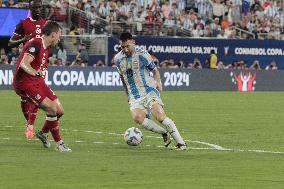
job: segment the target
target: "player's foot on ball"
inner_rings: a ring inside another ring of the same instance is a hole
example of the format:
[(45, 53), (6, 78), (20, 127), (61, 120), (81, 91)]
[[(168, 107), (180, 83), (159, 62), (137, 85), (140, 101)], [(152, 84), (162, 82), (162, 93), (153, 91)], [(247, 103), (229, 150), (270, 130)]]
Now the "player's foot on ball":
[(34, 137), (33, 126), (27, 126), (25, 131), (25, 135), (27, 139), (32, 139)]
[(186, 143), (182, 144), (178, 143), (174, 149), (175, 150), (187, 150), (187, 146)]
[(43, 133), (42, 131), (39, 131), (36, 133), (36, 137), (42, 141), (44, 147), (46, 148), (50, 148), (51, 146), (50, 142), (49, 142), (47, 134)]
[(168, 147), (171, 142), (170, 134), (168, 132), (163, 134), (162, 133), (162, 137), (164, 142), (164, 146), (167, 147)]
[(72, 150), (65, 144), (63, 143), (65, 142), (61, 142), (61, 143), (56, 145), (55, 150), (61, 152), (72, 152)]

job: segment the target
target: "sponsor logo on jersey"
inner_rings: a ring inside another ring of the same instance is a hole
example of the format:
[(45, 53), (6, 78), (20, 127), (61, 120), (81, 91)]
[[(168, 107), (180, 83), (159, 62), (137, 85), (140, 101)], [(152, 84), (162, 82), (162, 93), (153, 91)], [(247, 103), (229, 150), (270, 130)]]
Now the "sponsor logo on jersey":
[(29, 50), (29, 52), (34, 53), (35, 51), (35, 47), (30, 47)]
[(42, 97), (38, 94), (34, 97), (38, 100), (42, 99), (40, 98)]

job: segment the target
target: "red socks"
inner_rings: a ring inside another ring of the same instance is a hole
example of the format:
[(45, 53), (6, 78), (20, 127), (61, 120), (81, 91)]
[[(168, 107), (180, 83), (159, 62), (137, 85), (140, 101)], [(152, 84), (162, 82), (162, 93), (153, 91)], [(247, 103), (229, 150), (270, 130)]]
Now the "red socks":
[(44, 133), (48, 133), (48, 131), (50, 131), (52, 135), (55, 142), (57, 142), (61, 140), (60, 132), (58, 124), (57, 116), (48, 116), (47, 115), (46, 120), (42, 129), (42, 130)]
[(22, 100), (21, 103), (21, 108), (24, 116), (27, 122), (28, 122), (29, 116), (29, 102)]
[(33, 102), (22, 100), (21, 103), (21, 108), (24, 116), (27, 122), (27, 125), (34, 125), (36, 119), (38, 108)]
[(30, 103), (29, 108), (29, 114), (28, 125), (34, 125), (38, 110), (38, 108), (34, 103)]

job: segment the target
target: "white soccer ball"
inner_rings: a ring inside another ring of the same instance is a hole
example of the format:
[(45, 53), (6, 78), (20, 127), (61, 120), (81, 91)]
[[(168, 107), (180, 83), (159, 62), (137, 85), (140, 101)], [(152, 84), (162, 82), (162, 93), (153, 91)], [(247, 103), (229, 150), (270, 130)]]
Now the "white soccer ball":
[(143, 135), (141, 131), (138, 128), (132, 127), (126, 130), (124, 135), (124, 139), (127, 144), (131, 146), (136, 146), (140, 144), (143, 140)]

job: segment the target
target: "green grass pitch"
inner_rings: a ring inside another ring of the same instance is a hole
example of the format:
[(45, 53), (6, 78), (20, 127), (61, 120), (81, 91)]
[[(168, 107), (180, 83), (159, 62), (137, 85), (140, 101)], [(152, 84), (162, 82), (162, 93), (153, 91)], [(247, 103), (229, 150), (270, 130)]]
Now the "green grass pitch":
[[(248, 93), (226, 92), (163, 92), (162, 97), (167, 115), (174, 120), (182, 135), (187, 140), (189, 151), (175, 151), (163, 148), (160, 136), (141, 129), (145, 139), (139, 147), (130, 147), (124, 143), (122, 134), (129, 127), (136, 126), (131, 120), (126, 97), (123, 92), (73, 91), (56, 91), (65, 109), (65, 115), (60, 121), (61, 132), (64, 140), (74, 152), (70, 153), (60, 153), (55, 151), (53, 141), (51, 149), (44, 149), (40, 141), (36, 140), (27, 141), (24, 137), (24, 120), (19, 107), (19, 99), (13, 91), (1, 90), (0, 97), (0, 189), (9, 189), (25, 188), (58, 189), (131, 188), (152, 189), (167, 188), (172, 189), (187, 188), (225, 188), (246, 188), (269, 189), (284, 188), (284, 94), (280, 92), (262, 92)], [(44, 119), (42, 110), (39, 114), (35, 125), (36, 129), (40, 129)]]

